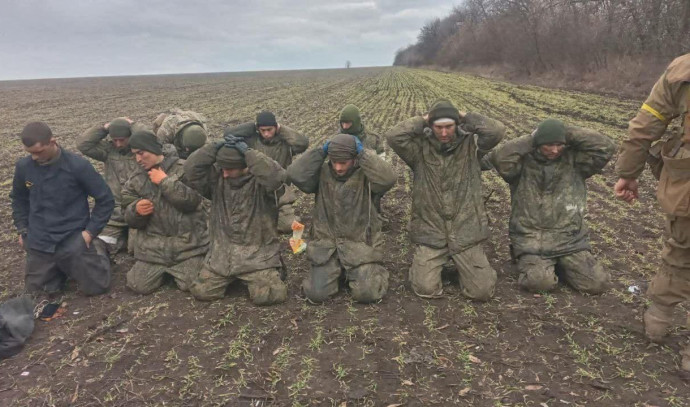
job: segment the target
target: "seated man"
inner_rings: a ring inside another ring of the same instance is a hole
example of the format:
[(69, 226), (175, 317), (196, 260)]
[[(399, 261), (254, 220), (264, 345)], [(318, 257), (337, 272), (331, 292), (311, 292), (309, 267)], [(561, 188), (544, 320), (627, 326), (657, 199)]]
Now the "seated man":
[[(104, 163), (105, 179), (115, 199), (115, 208), (105, 228), (98, 237), (106, 243), (112, 256), (126, 246), (128, 230), (121, 207), (121, 194), (122, 188), (131, 175), (138, 167), (128, 143), (131, 135), (131, 120), (127, 118), (117, 118), (104, 125), (97, 125), (88, 129), (77, 141), (77, 149), (86, 156)], [(110, 140), (105, 139), (110, 135)]]
[(416, 246), (409, 276), (414, 292), (420, 297), (435, 298), (442, 296), (442, 270), (447, 261), (452, 259), (456, 267), (463, 295), (474, 300), (485, 301), (493, 296), (497, 275), (487, 259), (482, 244), (488, 237), (488, 222), (484, 206), (479, 158), (499, 143), (505, 132), (504, 124), (475, 112), (460, 112), (449, 100), (439, 99), (432, 105), (427, 115), (414, 117), (400, 123), (389, 131), (386, 136), (390, 147), (412, 169), (414, 176), (412, 191), (412, 216), (409, 227), (411, 239)]
[[(257, 115), (255, 122), (249, 122), (227, 129), (224, 133), (243, 138), (250, 148), (256, 149), (279, 163), (285, 170), (292, 162), (294, 156), (305, 151), (309, 144), (308, 138), (290, 127), (278, 123), (273, 112), (263, 111)], [(287, 185), (279, 203), (278, 232), (283, 233), (292, 233), (291, 224), (297, 219), (294, 212), (293, 204), (296, 200), (295, 189)]]
[[(206, 118), (200, 114), (192, 111), (185, 111), (178, 109), (174, 109), (167, 113), (161, 113), (155, 120), (153, 124), (153, 131), (159, 139), (164, 145), (173, 145), (179, 157), (185, 159), (194, 151), (201, 147), (206, 143), (208, 136), (208, 132), (206, 124)], [(165, 147), (163, 151), (169, 152)]]
[(164, 156), (161, 143), (151, 131), (139, 130), (132, 135), (129, 141), (130, 147), (140, 167), (125, 184), (122, 194), (122, 202), (126, 222), (132, 228), (137, 229), (134, 239), (134, 256), (137, 261), (127, 274), (127, 286), (139, 294), (149, 294), (164, 284), (165, 274), (171, 275), (180, 290), (187, 291), (191, 282), (200, 268), (208, 248), (207, 217), (202, 205), (202, 197), (195, 191), (183, 183), (184, 176), (182, 160), (175, 156)]
[[(17, 161), (11, 194), (14, 223), (18, 231), (20, 244), (26, 251), (25, 288), (29, 292), (41, 290), (51, 293), (62, 289), (67, 276), (76, 280), (81, 291), (87, 295), (97, 295), (106, 292), (109, 288), (111, 273), (109, 259), (103, 242), (96, 238), (105, 226), (113, 211), (114, 201), (111, 191), (103, 179), (86, 159), (65, 150), (59, 146), (50, 129), (44, 122), (34, 122), (26, 125), (21, 134), (21, 139), (25, 149), (30, 155)], [(89, 210), (88, 196), (95, 199), (93, 210)]]
[[(397, 177), (391, 165), (377, 156), (375, 152), (364, 148), (361, 142), (354, 136), (346, 134), (337, 134), (321, 148), (312, 149), (296, 160), (288, 169), (288, 179), (303, 192), (316, 194), (311, 237), (307, 252), (311, 265), (311, 271), (302, 286), (304, 294), (313, 302), (322, 302), (339, 291), (339, 280), (344, 271), (353, 297), (357, 302), (367, 303), (380, 300), (387, 291), (389, 273), (383, 266), (381, 223), (374, 200), (374, 196), (381, 196), (394, 185)], [(330, 161), (324, 162), (327, 156)]]
[(279, 197), (276, 191), (284, 184), (285, 170), (276, 162), (257, 150), (250, 149), (242, 139), (227, 135), (226, 141), (207, 145), (193, 153), (185, 163), (186, 182), (211, 201), (210, 228), (210, 249), (199, 274), (192, 284), (191, 291), (195, 298), (202, 300), (222, 299), (228, 286), (235, 280), (241, 280), (247, 284), (251, 301), (257, 305), (268, 305), (285, 302), (287, 295), (287, 287), (280, 276), (283, 268), (280, 252), (281, 248), (276, 229)]
[(557, 273), (566, 282), (578, 291), (595, 294), (605, 291), (608, 275), (590, 252), (589, 233), (585, 220), (586, 207), (586, 179), (600, 172), (615, 152), (615, 144), (611, 139), (592, 130), (566, 125), (559, 120), (549, 119), (541, 122), (533, 134), (512, 140), (502, 145), (485, 157), (510, 186), (511, 194), (511, 216), (509, 226), (509, 234), (512, 245), (512, 254), (517, 261), (520, 287), (529, 291), (547, 291), (553, 289), (558, 283)]

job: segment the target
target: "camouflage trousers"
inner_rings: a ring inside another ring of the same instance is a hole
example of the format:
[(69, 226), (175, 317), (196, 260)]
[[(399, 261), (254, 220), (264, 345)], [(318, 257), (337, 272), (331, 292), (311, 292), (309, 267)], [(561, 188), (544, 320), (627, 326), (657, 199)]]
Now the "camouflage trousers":
[(518, 283), (521, 288), (531, 292), (550, 291), (556, 287), (560, 278), (576, 290), (584, 293), (599, 294), (605, 291), (608, 285), (609, 275), (590, 252), (585, 250), (568, 255), (555, 258), (544, 258), (540, 256), (527, 254), (520, 256), (517, 262), (517, 268), (519, 272)]
[(200, 272), (190, 287), (190, 291), (196, 299), (208, 301), (223, 298), (227, 287), (236, 280), (241, 280), (247, 285), (250, 299), (255, 305), (270, 305), (285, 302), (287, 298), (287, 286), (282, 280), (279, 268), (270, 268), (241, 274), (232, 276), (224, 276), (216, 274), (208, 267), (204, 265)]
[(423, 245), (417, 245), (412, 264), (409, 270), (409, 278), (416, 295), (427, 298), (439, 298), (442, 294), (442, 271), (445, 263), (451, 258), (455, 265), (458, 273), (462, 294), (468, 298), (480, 301), (486, 301), (492, 297), (497, 279), (496, 272), (489, 263), (482, 246), (478, 244), (457, 254), (451, 254), (447, 247), (438, 249)]
[(297, 197), (293, 186), (286, 186), (285, 192), (279, 199), (278, 206), (279, 204), (279, 213), (277, 227), (279, 233), (288, 234), (292, 232), (292, 225), (293, 221), (297, 220), (293, 206), (294, 203)]
[(344, 278), (350, 288), (353, 299), (361, 303), (370, 303), (382, 299), (388, 289), (389, 272), (381, 265), (376, 263), (368, 263), (347, 269), (342, 266), (336, 250), (324, 264), (312, 264), (310, 272), (303, 282), (302, 289), (307, 298), (313, 302), (322, 302), (339, 292), (339, 281), (344, 272)]
[(118, 224), (108, 223), (98, 237), (106, 244), (110, 255), (114, 255), (127, 247), (128, 239), (128, 227)]
[(150, 294), (164, 284), (166, 275), (172, 276), (176, 284), (181, 291), (189, 291), (190, 285), (201, 267), (204, 259), (204, 255), (192, 257), (172, 266), (167, 266), (138, 260), (128, 272), (126, 278), (128, 287), (132, 290), (140, 294)]
[(51, 293), (61, 290), (68, 277), (74, 279), (78, 284), (80, 290), (87, 295), (97, 295), (105, 293), (109, 288), (111, 277), (110, 262), (103, 242), (96, 238), (92, 240), (91, 244), (87, 247), (82, 235), (81, 231), (77, 231), (58, 244), (54, 253), (48, 253), (27, 248), (25, 275), (25, 288), (27, 292), (44, 291)]
[(659, 270), (652, 280), (648, 289), (647, 294), (654, 303), (667, 306), (672, 306), (690, 299), (690, 217), (666, 216), (666, 233), (662, 256), (662, 264)]

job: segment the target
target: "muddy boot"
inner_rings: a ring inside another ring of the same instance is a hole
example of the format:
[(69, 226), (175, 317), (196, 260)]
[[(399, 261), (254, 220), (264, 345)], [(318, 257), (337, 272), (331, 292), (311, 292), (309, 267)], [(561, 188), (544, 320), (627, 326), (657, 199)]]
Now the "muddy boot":
[(661, 342), (673, 320), (673, 306), (668, 306), (652, 303), (644, 314), (644, 318), (645, 332), (648, 339), (653, 342)]

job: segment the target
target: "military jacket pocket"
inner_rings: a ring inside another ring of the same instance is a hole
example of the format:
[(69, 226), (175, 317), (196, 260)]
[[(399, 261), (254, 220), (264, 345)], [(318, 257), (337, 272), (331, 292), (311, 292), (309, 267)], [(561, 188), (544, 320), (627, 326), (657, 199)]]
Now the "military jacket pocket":
[(666, 143), (662, 152), (663, 166), (660, 176), (657, 192), (657, 197), (663, 211), (667, 214), (686, 217), (690, 216), (690, 158), (674, 158), (667, 155), (673, 143)]

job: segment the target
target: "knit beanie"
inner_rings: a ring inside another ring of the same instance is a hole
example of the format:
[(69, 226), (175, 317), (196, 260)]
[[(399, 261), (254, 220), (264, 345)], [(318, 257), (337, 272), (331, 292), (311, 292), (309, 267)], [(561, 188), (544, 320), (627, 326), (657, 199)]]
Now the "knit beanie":
[(154, 135), (152, 131), (148, 130), (137, 130), (132, 135), (129, 140), (129, 146), (131, 149), (135, 149), (147, 151), (156, 155), (163, 155), (162, 144), (158, 138)]
[(131, 136), (131, 125), (126, 119), (122, 118), (118, 118), (111, 121), (108, 128), (108, 133), (112, 139), (118, 139), (127, 138)]
[(275, 116), (272, 112), (266, 111), (262, 111), (257, 115), (256, 120), (256, 126), (258, 127), (273, 126), (278, 126)]
[(558, 143), (562, 144), (566, 144), (566, 130), (565, 125), (562, 121), (555, 119), (547, 119), (540, 123), (534, 133), (533, 140), (535, 146), (540, 146), (546, 144), (554, 144)]
[(441, 119), (450, 119), (454, 120), (457, 125), (460, 121), (460, 116), (458, 110), (449, 100), (445, 99), (439, 99), (433, 103), (429, 111), (428, 121), (432, 126), (436, 120)]
[(350, 160), (355, 158), (357, 154), (355, 138), (353, 135), (341, 133), (331, 138), (328, 150), (328, 156), (331, 161), (335, 161), (337, 162)]
[(221, 168), (226, 169), (241, 169), (247, 167), (246, 162), (244, 157), (236, 148), (224, 146), (218, 150), (216, 157), (216, 162)]

